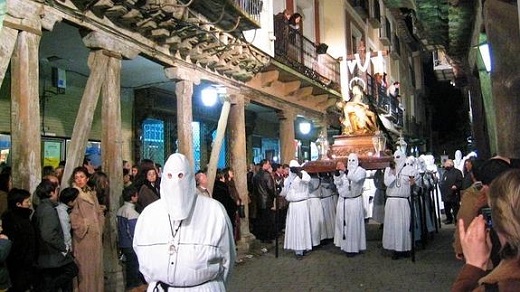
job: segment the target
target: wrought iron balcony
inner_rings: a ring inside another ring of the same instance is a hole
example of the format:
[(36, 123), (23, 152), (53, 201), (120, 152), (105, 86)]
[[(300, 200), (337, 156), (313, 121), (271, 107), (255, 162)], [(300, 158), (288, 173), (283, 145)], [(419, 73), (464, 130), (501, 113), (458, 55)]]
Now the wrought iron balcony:
[(275, 18), (274, 26), (275, 38), (275, 59), (310, 78), (330, 88), (340, 92), (340, 62), (325, 52), (327, 48), (325, 44), (317, 45), (301, 34), (299, 30), (291, 28), (286, 22)]
[(260, 28), (260, 14), (263, 8), (263, 0), (181, 0), (192, 9), (203, 15), (216, 26), (217, 26), (230, 33), (239, 32), (247, 30), (256, 29)]
[(398, 92), (395, 92), (396, 96), (387, 93), (387, 87), (382, 83), (376, 82), (374, 78), (370, 74), (366, 74), (367, 76), (368, 92), (367, 92), (370, 101), (375, 108), (378, 114), (383, 115), (393, 122), (394, 125), (398, 128), (402, 128), (404, 124), (404, 114), (403, 110), (400, 105), (398, 98)]

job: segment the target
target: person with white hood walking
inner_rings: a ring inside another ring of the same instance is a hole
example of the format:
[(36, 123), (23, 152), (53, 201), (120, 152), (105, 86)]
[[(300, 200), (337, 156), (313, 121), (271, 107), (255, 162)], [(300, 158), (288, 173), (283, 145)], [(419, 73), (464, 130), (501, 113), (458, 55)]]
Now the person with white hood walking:
[(235, 261), (236, 253), (232, 225), (224, 208), (219, 202), (208, 197), (197, 195), (194, 174), (189, 162), (184, 155), (176, 153), (169, 157), (164, 166), (160, 189), (161, 198), (146, 207), (139, 217), (136, 227), (133, 244), (134, 249), (138, 257), (141, 272), (149, 284), (148, 291), (226, 291), (225, 285)]
[(406, 164), (406, 155), (399, 150), (394, 152), (394, 161), (395, 165), (385, 169), (384, 178), (384, 182), (387, 187), (386, 191), (387, 199), (385, 209), (385, 213), (383, 233), (383, 248), (394, 252), (391, 259), (398, 259), (402, 257), (408, 256), (411, 246), (411, 233), (410, 235), (411, 212), (409, 199), (411, 194), (411, 185), (415, 184), (416, 169), (411, 166)]
[(366, 239), (364, 217), (363, 196), (362, 198), (363, 186), (366, 176), (366, 170), (359, 166), (359, 160), (357, 154), (352, 153), (348, 155), (347, 168), (343, 161), (338, 161), (336, 165), (336, 172), (334, 178), (334, 182), (337, 187), (339, 196), (336, 211), (336, 218), (334, 244), (339, 247), (342, 251), (346, 252), (347, 257), (353, 257), (366, 249)]
[(285, 197), (289, 204), (286, 222), (284, 245), (284, 249), (294, 250), (297, 259), (301, 260), (305, 251), (312, 249), (312, 243), (310, 218), (308, 202), (309, 194), (309, 185), (311, 178), (309, 174), (302, 169), (299, 163), (295, 160), (291, 160), (289, 164), (290, 171), (289, 175), (284, 182), (284, 186), (280, 195)]

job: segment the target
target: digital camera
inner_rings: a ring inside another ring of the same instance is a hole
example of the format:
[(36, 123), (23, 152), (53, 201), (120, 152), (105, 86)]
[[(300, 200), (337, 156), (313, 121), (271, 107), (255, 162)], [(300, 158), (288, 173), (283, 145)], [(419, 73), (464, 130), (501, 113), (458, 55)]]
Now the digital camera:
[(482, 208), (482, 214), (486, 222), (486, 224), (487, 228), (491, 228), (493, 227), (493, 223), (491, 213), (491, 208), (487, 207), (488, 208)]

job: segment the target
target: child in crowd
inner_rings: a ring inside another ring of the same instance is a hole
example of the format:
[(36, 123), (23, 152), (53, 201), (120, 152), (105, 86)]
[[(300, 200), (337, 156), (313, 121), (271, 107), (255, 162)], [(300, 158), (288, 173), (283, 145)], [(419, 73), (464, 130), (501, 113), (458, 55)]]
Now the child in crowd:
[(139, 273), (139, 265), (137, 257), (132, 245), (133, 241), (135, 228), (139, 214), (135, 209), (139, 194), (136, 188), (131, 186), (124, 189), (122, 195), (124, 202), (123, 206), (120, 207), (117, 212), (118, 239), (118, 244), (125, 258), (126, 286), (127, 291), (145, 291), (146, 289), (141, 280), (141, 277)]
[(8, 210), (2, 216), (2, 224), (3, 232), (12, 242), (11, 252), (7, 258), (7, 267), (11, 280), (12, 286), (9, 291), (26, 291), (33, 288), (35, 274), (33, 266), (36, 253), (36, 235), (30, 218), (32, 214), (30, 194), (27, 190), (14, 188), (8, 192)]
[(36, 209), (32, 218), (33, 223), (37, 236), (38, 255), (36, 259), (36, 266), (38, 269), (39, 282), (37, 288), (33, 291), (48, 292), (56, 291), (69, 292), (73, 292), (73, 279), (78, 275), (78, 267), (75, 263), (69, 249), (65, 243), (62, 227), (60, 223), (59, 217), (55, 209), (58, 204), (58, 198), (59, 188), (57, 184), (45, 178), (37, 187), (35, 193), (40, 199), (40, 203)]
[(123, 183), (124, 187), (129, 187), (132, 183), (132, 177), (129, 169), (123, 169)]
[(67, 247), (67, 251), (71, 251), (72, 247), (71, 226), (69, 213), (71, 208), (73, 208), (76, 199), (79, 193), (78, 189), (70, 187), (62, 190), (59, 197), (59, 203), (56, 207), (64, 237), (64, 240)]

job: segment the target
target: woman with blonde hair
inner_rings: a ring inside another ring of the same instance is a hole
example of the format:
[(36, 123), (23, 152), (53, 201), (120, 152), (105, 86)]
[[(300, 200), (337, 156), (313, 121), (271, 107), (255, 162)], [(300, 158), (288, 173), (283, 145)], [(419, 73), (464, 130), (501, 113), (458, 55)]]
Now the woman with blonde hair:
[[(463, 268), (453, 286), (451, 291), (484, 291), (488, 290), (499, 291), (520, 291), (520, 169), (513, 169), (502, 174), (494, 180), (489, 187), (488, 202), (492, 213), (480, 215), (474, 219), (465, 231), (463, 219), (458, 221), (460, 239), (466, 263)], [(492, 246), (489, 236), (489, 228), (493, 228), (497, 233), (501, 246), (501, 260), (498, 266), (490, 272), (487, 271)]]

